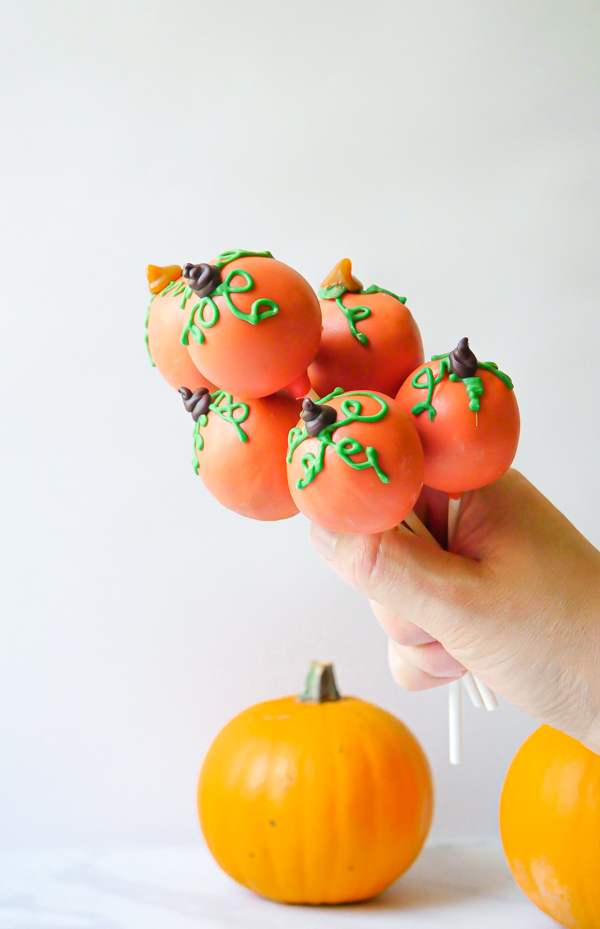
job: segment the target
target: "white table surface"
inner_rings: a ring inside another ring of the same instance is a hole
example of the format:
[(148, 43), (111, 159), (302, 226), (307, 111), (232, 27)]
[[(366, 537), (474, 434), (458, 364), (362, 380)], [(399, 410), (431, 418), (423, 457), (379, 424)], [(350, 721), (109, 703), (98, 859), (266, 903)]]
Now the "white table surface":
[(393, 926), (403, 929), (436, 929), (440, 927), (484, 929), (556, 929), (556, 924), (537, 911), (523, 896), (508, 874), (500, 849), (494, 846), (471, 845), (428, 847), (409, 873), (376, 900), (354, 906), (317, 908), (280, 905), (255, 896), (228, 879), (213, 862), (205, 847), (92, 851), (49, 851), (0, 853), (0, 929), (213, 929), (301, 929), (347, 926), (357, 929)]

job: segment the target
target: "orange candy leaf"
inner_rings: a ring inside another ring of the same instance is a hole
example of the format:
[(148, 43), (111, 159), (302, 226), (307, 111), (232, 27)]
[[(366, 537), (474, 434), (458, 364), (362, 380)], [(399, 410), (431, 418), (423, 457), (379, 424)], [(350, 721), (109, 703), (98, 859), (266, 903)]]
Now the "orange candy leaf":
[(343, 286), (346, 291), (353, 293), (362, 291), (363, 287), (362, 283), (352, 275), (352, 263), (349, 258), (345, 258), (338, 262), (327, 276), (320, 287), (323, 289), (328, 289), (335, 286)]
[(181, 277), (182, 273), (182, 267), (174, 265), (163, 267), (148, 265), (147, 270), (147, 276), (149, 284), (149, 289), (152, 294), (158, 294), (170, 283)]

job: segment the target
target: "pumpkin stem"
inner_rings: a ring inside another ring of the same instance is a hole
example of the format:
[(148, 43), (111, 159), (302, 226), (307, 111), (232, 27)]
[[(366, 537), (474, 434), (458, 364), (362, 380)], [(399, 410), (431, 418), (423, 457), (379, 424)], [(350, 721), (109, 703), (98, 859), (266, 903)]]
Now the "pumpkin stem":
[(339, 701), (341, 698), (337, 687), (332, 663), (325, 662), (313, 661), (310, 666), (306, 680), (304, 691), (299, 695), (298, 700), (302, 702), (314, 702), (319, 703), (333, 701)]
[(322, 283), (320, 289), (329, 289), (335, 286), (341, 286), (345, 291), (352, 292), (361, 292), (363, 285), (352, 273), (352, 264), (350, 258), (345, 258), (338, 262)]

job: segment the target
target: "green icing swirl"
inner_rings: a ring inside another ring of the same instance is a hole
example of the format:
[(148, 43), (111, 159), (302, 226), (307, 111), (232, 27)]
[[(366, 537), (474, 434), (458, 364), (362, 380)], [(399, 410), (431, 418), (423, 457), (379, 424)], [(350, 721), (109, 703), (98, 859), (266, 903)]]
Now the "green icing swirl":
[[(254, 302), (248, 314), (243, 313), (236, 308), (229, 297), (229, 293), (246, 292), (254, 286), (253, 280), (247, 272), (236, 271), (230, 273), (225, 281), (214, 291), (213, 295), (221, 294), (225, 296), (229, 309), (239, 318), (247, 321), (254, 325), (263, 319), (278, 313), (279, 309), (274, 302), (263, 298)], [(218, 321), (219, 315), (218, 309), (210, 297), (205, 297), (193, 309), (187, 324), (181, 337), (182, 344), (188, 345), (189, 331), (200, 344), (205, 340), (200, 328), (193, 324), (193, 318), (198, 309), (200, 314), (199, 324), (204, 328), (210, 328)], [(183, 295), (180, 305), (180, 309), (185, 309), (187, 300), (194, 294), (185, 281), (172, 281), (158, 294), (152, 295), (145, 317), (145, 345), (151, 365), (156, 366), (151, 355), (148, 338), (148, 325), (151, 305), (156, 296), (164, 296), (173, 290), (173, 296)], [(229, 263), (243, 257), (259, 257), (274, 258), (270, 251), (257, 252), (238, 249), (222, 252), (214, 261), (214, 265), (220, 269)], [(239, 273), (246, 281), (246, 287), (226, 287), (229, 281)], [(212, 316), (207, 323), (202, 318), (202, 312), (208, 301), (211, 305)], [(260, 305), (267, 305), (270, 309), (261, 311), (257, 310)]]
[[(240, 425), (247, 419), (250, 411), (249, 405), (241, 401), (234, 402), (232, 394), (222, 390), (217, 390), (211, 394), (211, 402), (209, 406), (209, 412), (213, 412), (232, 425), (236, 429), (238, 437), (242, 442), (248, 441), (248, 436)], [(195, 424), (193, 432), (194, 450), (192, 461), (192, 465), (197, 475), (199, 471), (199, 462), (198, 453), (202, 451), (204, 446), (204, 439), (200, 431), (201, 427), (207, 426), (208, 414), (202, 414)], [(241, 409), (241, 416), (236, 417), (234, 412)]]
[(351, 333), (362, 345), (367, 345), (369, 341), (368, 337), (363, 333), (357, 330), (356, 323), (367, 318), (372, 314), (370, 308), (364, 306), (346, 307), (343, 303), (341, 297), (337, 297), (335, 301), (341, 311), (346, 316)]
[[(413, 407), (411, 411), (413, 415), (417, 416), (426, 411), (431, 422), (435, 417), (437, 412), (432, 402), (435, 387), (447, 375), (450, 381), (460, 382), (464, 384), (469, 401), (469, 409), (477, 414), (480, 408), (480, 398), (485, 394), (482, 379), (477, 376), (462, 378), (451, 372), (449, 353), (444, 354), (432, 356), (431, 361), (440, 361), (438, 374), (435, 378), (430, 367), (425, 366), (413, 377), (411, 384), (414, 388), (427, 390), (427, 398)], [(478, 367), (488, 371), (500, 379), (512, 391), (514, 386), (510, 377), (500, 370), (494, 362), (478, 362)], [(421, 381), (424, 375), (426, 380)]]
[(221, 253), (212, 263), (214, 266), (220, 269), (229, 263), (243, 257), (261, 257), (272, 258), (274, 257), (270, 251), (257, 252), (238, 249), (234, 249)]
[[(181, 341), (183, 345), (188, 345), (190, 333), (198, 344), (202, 344), (205, 340), (205, 336), (202, 330), (212, 328), (218, 321), (220, 317), (220, 312), (213, 298), (217, 296), (223, 296), (227, 307), (235, 317), (252, 325), (256, 325), (264, 319), (279, 314), (279, 308), (275, 302), (266, 298), (260, 298), (253, 302), (249, 314), (237, 309), (230, 296), (231, 293), (244, 293), (253, 289), (254, 285), (253, 279), (249, 273), (240, 269), (234, 269), (228, 273), (224, 281), (209, 295), (204, 297), (192, 307), (187, 323), (182, 332)], [(237, 277), (244, 279), (244, 284), (239, 286), (232, 286), (231, 281)], [(211, 315), (206, 320), (203, 313), (208, 306)], [(186, 293), (181, 305), (185, 307)], [(259, 307), (266, 307), (262, 311)]]
[[(349, 291), (343, 285), (339, 284), (328, 288), (319, 288), (317, 292), (319, 299), (329, 299), (334, 300), (346, 318), (352, 335), (364, 346), (369, 344), (369, 338), (357, 329), (356, 323), (370, 316), (371, 312), (370, 308), (364, 306), (346, 307), (341, 300), (342, 296)], [(380, 292), (387, 294), (402, 303), (406, 303), (406, 297), (400, 297), (390, 291), (372, 284), (369, 288), (358, 291), (352, 291), (351, 293), (363, 294), (367, 295)]]
[[(317, 437), (319, 444), (317, 455), (308, 452), (302, 456), (301, 462), (305, 477), (299, 478), (296, 485), (298, 489), (305, 489), (324, 468), (326, 447), (331, 447), (353, 470), (363, 470), (372, 466), (382, 483), (389, 483), (389, 478), (379, 467), (377, 450), (370, 446), (365, 447), (358, 441), (350, 437), (343, 437), (336, 442), (331, 438), (334, 431), (353, 422), (378, 422), (387, 414), (389, 407), (383, 398), (369, 391), (353, 391), (345, 394), (342, 388), (337, 388), (333, 392), (320, 400), (320, 405), (342, 394), (346, 397), (341, 404), (341, 411), (343, 418), (324, 428)], [(305, 426), (292, 428), (288, 436), (288, 449), (287, 462), (291, 463), (294, 451), (309, 437)], [(368, 396), (376, 400), (381, 405), (377, 413), (370, 415), (362, 414), (362, 404), (351, 397)], [(353, 461), (352, 457), (363, 452), (366, 456), (364, 461)]]

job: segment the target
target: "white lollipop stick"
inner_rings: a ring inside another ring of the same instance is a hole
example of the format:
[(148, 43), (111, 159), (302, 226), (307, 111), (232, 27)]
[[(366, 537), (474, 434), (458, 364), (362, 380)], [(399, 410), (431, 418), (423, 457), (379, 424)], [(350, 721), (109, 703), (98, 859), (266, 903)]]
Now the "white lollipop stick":
[(462, 681), (474, 707), (477, 709), (481, 709), (486, 706), (482, 691), (481, 692), (482, 682), (480, 681), (469, 672), (468, 672), (463, 676)]
[[(461, 503), (461, 497), (457, 498), (449, 497), (448, 522), (448, 549), (450, 549), (454, 541)], [(479, 691), (485, 708), (490, 712), (498, 709), (498, 701), (492, 690), (482, 681), (478, 678), (473, 678)]]
[(461, 497), (456, 498), (452, 497), (449, 497), (448, 506), (448, 550), (450, 550), (454, 542), (455, 538), (461, 503)]
[[(438, 541), (424, 525), (413, 510), (405, 518), (404, 522), (411, 530), (416, 535), (423, 540), (439, 545)], [(474, 707), (479, 709), (484, 707), (485, 702), (478, 689), (478, 683), (471, 673), (467, 672), (462, 679), (465, 685), (468, 694)]]
[(499, 708), (499, 704), (497, 698), (493, 691), (482, 681), (475, 676), (474, 679), (481, 695), (485, 709), (491, 712)]
[(460, 679), (452, 682), (449, 686), (449, 759), (451, 764), (458, 765), (462, 763), (463, 745), (462, 704), (462, 691)]

